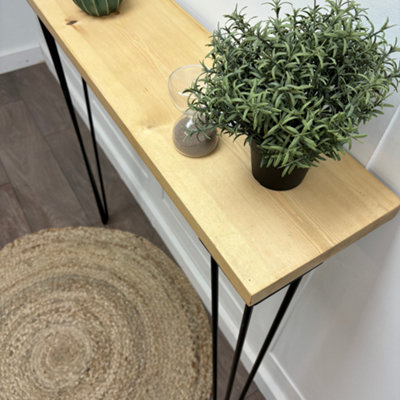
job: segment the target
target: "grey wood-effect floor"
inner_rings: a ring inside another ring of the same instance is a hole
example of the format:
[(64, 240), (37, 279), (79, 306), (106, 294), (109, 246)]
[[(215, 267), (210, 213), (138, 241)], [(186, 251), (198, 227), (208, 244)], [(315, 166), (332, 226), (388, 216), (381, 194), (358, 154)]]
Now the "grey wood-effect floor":
[[(0, 249), (6, 244), (23, 235), (46, 228), (70, 226), (102, 226), (95, 204), (76, 138), (60, 88), (45, 64), (39, 64), (28, 68), (0, 75)], [(110, 215), (108, 227), (133, 232), (148, 239), (169, 254), (168, 250), (108, 160), (100, 150), (100, 155)], [(219, 399), (223, 398), (224, 390), (229, 374), (233, 351), (221, 333), (219, 333)], [(237, 398), (247, 376), (242, 366), (240, 366), (231, 399)], [(253, 383), (245, 399), (256, 400), (264, 399)], [(91, 151), (90, 136), (85, 126), (80, 120), (80, 125), (87, 144), (86, 148)]]

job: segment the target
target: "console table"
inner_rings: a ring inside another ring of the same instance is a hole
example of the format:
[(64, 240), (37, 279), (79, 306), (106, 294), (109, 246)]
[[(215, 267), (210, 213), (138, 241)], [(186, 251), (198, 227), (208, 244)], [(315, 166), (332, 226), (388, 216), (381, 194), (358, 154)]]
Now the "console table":
[[(339, 162), (327, 161), (310, 171), (301, 185), (293, 190), (282, 192), (270, 191), (259, 185), (251, 175), (249, 149), (227, 138), (222, 138), (216, 151), (208, 157), (197, 159), (186, 158), (175, 150), (172, 140), (172, 128), (179, 115), (169, 98), (167, 84), (169, 74), (181, 65), (198, 63), (207, 52), (209, 33), (188, 14), (171, 0), (125, 0), (117, 13), (101, 18), (91, 17), (82, 12), (71, 0), (28, 0), (41, 21), (49, 48), (54, 38), (65, 52), (90, 87), (211, 254), (214, 373), (213, 399), (216, 400), (216, 359), (218, 319), (218, 270), (222, 270), (246, 303), (225, 398), (229, 399), (253, 306), (289, 284), (289, 287), (240, 397), (243, 398), (296, 290), (302, 276), (331, 256), (394, 217), (400, 207), (400, 199), (348, 154)], [(53, 60), (57, 64), (57, 49), (52, 49)], [(103, 204), (103, 222), (107, 220), (106, 209)], [(68, 88), (63, 88), (66, 95), (68, 103)], [(96, 198), (102, 209), (98, 192)], [(58, 72), (62, 84), (62, 70)]]

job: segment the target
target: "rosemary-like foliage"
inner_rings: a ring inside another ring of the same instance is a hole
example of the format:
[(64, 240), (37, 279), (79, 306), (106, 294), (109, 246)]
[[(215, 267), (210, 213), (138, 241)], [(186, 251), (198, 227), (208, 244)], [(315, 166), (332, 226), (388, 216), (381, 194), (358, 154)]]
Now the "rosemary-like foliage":
[(327, 157), (339, 160), (345, 144), (351, 146), (352, 140), (361, 138), (358, 129), (360, 124), (381, 113), (392, 86), (396, 90), (400, 80), (400, 65), (391, 58), (392, 53), (400, 51), (396, 44), (389, 44), (385, 37), (385, 31), (390, 28), (387, 21), (380, 29), (375, 29), (365, 10), (352, 0), (328, 0), (325, 7), (292, 8), (292, 12), (281, 16), (282, 0), (273, 0), (269, 5), (273, 8), (275, 16), (255, 24), (236, 8), (231, 15), (226, 15), (227, 21), (225, 26), (219, 26), (211, 38), (211, 50), (202, 64), (204, 71), (187, 91), (189, 95), (188, 107), (196, 112), (196, 133), (201, 133), (213, 128), (219, 128), (221, 132), (236, 137), (246, 135), (246, 142), (254, 140), (263, 155), (262, 165), (282, 168), (282, 175), (292, 172), (295, 167), (306, 168), (316, 165)]

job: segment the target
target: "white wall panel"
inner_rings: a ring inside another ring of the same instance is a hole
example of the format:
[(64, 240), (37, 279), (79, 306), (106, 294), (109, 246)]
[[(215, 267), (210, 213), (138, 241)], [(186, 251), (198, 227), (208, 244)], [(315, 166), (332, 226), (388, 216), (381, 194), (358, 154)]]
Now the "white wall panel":
[(0, 73), (3, 73), (30, 65), (34, 64), (43, 60), (43, 58), (39, 44), (39, 33), (35, 21), (36, 17), (28, 4), (25, 0), (0, 0)]
[(400, 106), (398, 106), (395, 114), (392, 119), (383, 139), (377, 148), (377, 150), (368, 165), (369, 169), (378, 176), (390, 187), (398, 194), (400, 195)]
[(379, 399), (392, 400), (400, 399), (400, 389), (396, 382), (400, 369), (400, 346), (398, 340), (400, 329), (400, 322), (397, 305), (400, 301), (399, 281), (400, 217), (397, 218), (361, 240), (357, 243), (334, 257), (313, 273), (311, 280), (302, 294), (292, 315), (272, 351), (305, 399), (314, 400), (375, 400)]

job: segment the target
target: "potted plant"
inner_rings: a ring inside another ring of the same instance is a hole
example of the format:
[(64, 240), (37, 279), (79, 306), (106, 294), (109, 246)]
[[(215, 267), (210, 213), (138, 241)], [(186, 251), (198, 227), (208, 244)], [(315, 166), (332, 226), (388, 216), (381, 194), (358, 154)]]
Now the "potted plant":
[(119, 7), (122, 0), (73, 0), (83, 11), (90, 15), (95, 16), (105, 16), (117, 11)]
[(275, 16), (259, 22), (247, 19), (245, 14), (236, 8), (232, 14), (227, 15), (227, 25), (218, 27), (211, 37), (211, 50), (202, 63), (203, 70), (189, 90), (188, 107), (196, 113), (196, 126), (190, 133), (204, 132), (217, 127), (220, 133), (235, 137), (246, 135), (245, 142), (251, 145), (253, 175), (264, 186), (280, 190), (290, 189), (300, 183), (308, 169), (328, 157), (339, 160), (346, 144), (351, 147), (351, 142), (364, 136), (359, 133), (359, 125), (381, 113), (391, 89), (397, 89), (400, 78), (400, 65), (390, 57), (400, 50), (396, 44), (389, 44), (385, 38), (385, 31), (390, 28), (387, 21), (380, 29), (375, 29), (365, 10), (352, 0), (327, 0), (327, 5), (297, 9), (292, 7), (290, 13), (282, 14), (282, 0), (275, 0), (270, 3)]

